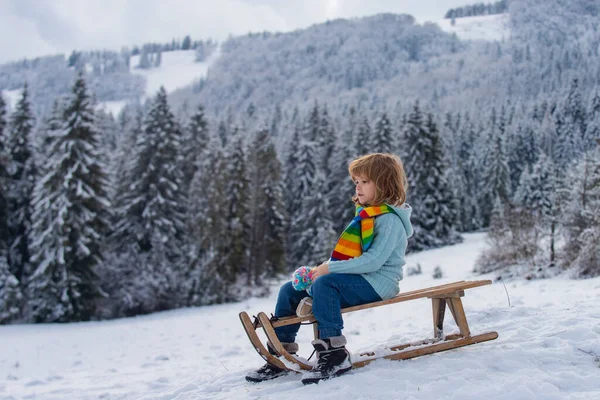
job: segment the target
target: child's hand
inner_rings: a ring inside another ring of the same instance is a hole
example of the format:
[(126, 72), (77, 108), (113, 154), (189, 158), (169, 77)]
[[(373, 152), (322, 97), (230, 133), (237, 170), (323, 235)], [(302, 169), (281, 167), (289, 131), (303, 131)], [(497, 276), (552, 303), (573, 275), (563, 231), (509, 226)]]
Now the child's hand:
[(324, 263), (314, 268), (311, 272), (311, 278), (313, 282), (313, 284), (315, 280), (321, 276), (323, 276), (329, 274), (329, 268), (327, 263)]

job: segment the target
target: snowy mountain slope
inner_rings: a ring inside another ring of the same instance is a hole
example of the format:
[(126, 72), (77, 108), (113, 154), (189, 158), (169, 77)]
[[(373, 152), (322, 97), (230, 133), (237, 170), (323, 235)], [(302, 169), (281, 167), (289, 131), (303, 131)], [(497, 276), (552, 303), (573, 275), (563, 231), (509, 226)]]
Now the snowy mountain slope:
[[(250, 345), (239, 323), (239, 310), (273, 312), (276, 290), (267, 298), (252, 298), (240, 303), (172, 311), (141, 317), (101, 322), (0, 327), (0, 399), (207, 399), (397, 399), (600, 399), (600, 387), (597, 383), (600, 375), (600, 332), (598, 302), (600, 298), (600, 279), (577, 281), (559, 278), (545, 281), (514, 281), (507, 284), (511, 308), (502, 283), (470, 290), (463, 300), (473, 334), (494, 330), (500, 334), (498, 340), (406, 361), (378, 361), (349, 375), (308, 387), (301, 385), (300, 374), (261, 384), (247, 384), (244, 374), (263, 363)], [(351, 351), (356, 352), (424, 338), (431, 335), (431, 303), (424, 299), (355, 313), (345, 316), (345, 331)], [(463, 244), (410, 255), (407, 266), (423, 265), (423, 275), (407, 277), (401, 282), (402, 292), (460, 279), (480, 279), (470, 272), (477, 255), (485, 245), (485, 234), (467, 234)], [(301, 355), (308, 356), (312, 329), (303, 326), (299, 336)], [(431, 279), (431, 273), (438, 264), (446, 274), (442, 280)], [(446, 332), (457, 332), (457, 328), (447, 317)]]
[(436, 22), (445, 32), (456, 33), (459, 38), (465, 40), (485, 40), (492, 41), (496, 40), (501, 41), (507, 39), (511, 33), (508, 25), (509, 21), (509, 14), (499, 14), (495, 15), (490, 15), (461, 18), (456, 18), (453, 26), (450, 19), (443, 19)]
[(12, 90), (8, 91), (2, 91), (1, 94), (3, 97), (7, 105), (9, 110), (14, 110), (18, 102), (22, 95), (22, 90)]
[(161, 86), (164, 86), (167, 92), (171, 92), (178, 88), (186, 86), (201, 78), (206, 77), (209, 66), (218, 58), (220, 53), (218, 49), (204, 62), (198, 63), (195, 60), (195, 50), (183, 50), (167, 52), (162, 52), (162, 61), (160, 66), (156, 68), (144, 69), (135, 68), (139, 63), (139, 55), (131, 57), (131, 72), (145, 77), (147, 82), (146, 91), (146, 96), (154, 96)]
[[(130, 63), (131, 67), (130, 72), (144, 77), (146, 81), (145, 96), (150, 97), (154, 96), (162, 85), (169, 93), (179, 88), (192, 84), (202, 78), (206, 77), (209, 67), (217, 60), (220, 54), (218, 47), (207, 60), (199, 63), (195, 61), (195, 50), (182, 50), (166, 52), (161, 53), (162, 61), (159, 67), (148, 69), (140, 69), (135, 67), (139, 64), (139, 56), (132, 56)], [(122, 101), (112, 101), (100, 103), (98, 107), (116, 116), (128, 101)]]

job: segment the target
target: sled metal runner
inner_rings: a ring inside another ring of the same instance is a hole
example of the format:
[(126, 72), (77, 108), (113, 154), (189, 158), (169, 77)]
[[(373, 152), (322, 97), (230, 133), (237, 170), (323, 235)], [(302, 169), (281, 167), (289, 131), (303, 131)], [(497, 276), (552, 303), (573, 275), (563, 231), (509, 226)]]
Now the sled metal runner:
[[(384, 351), (384, 355), (378, 355), (373, 352), (365, 352), (353, 355), (353, 368), (360, 368), (379, 358), (394, 360), (403, 360), (496, 339), (498, 332), (488, 332), (472, 336), (467, 320), (461, 299), (464, 295), (466, 290), (491, 284), (492, 280), (480, 280), (478, 281), (460, 281), (428, 288), (402, 293), (391, 299), (342, 309), (342, 313), (346, 313), (413, 300), (423, 298), (431, 299), (432, 303), (433, 325), (433, 338), (394, 346), (390, 347)], [(312, 314), (304, 317), (287, 317), (271, 320), (264, 312), (260, 312), (253, 322), (246, 312), (240, 312), (240, 320), (252, 344), (264, 360), (280, 368), (298, 372), (311, 369), (312, 365), (288, 353), (276, 336), (274, 328), (299, 323), (312, 323), (316, 329), (316, 320)], [(450, 311), (461, 333), (452, 335), (444, 335), (443, 328), (446, 306)], [(269, 353), (257, 334), (257, 328), (262, 328), (273, 349), (279, 354), (280, 358)], [(318, 338), (318, 332), (315, 328), (315, 338)]]

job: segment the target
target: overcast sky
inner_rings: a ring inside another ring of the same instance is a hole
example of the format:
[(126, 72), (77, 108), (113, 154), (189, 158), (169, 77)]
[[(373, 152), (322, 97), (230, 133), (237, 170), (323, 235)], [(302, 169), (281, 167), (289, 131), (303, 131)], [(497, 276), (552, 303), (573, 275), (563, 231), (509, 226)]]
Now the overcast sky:
[(475, 0), (0, 0), (0, 63), (25, 57), (59, 53), (69, 53), (74, 49), (118, 49), (125, 45), (142, 44), (149, 41), (166, 42), (175, 37), (182, 37), (189, 33), (195, 39), (226, 39), (229, 34), (237, 35), (260, 31), (288, 31), (337, 18), (358, 17), (384, 12), (413, 14), (418, 21), (439, 20), (449, 8), (479, 2)]

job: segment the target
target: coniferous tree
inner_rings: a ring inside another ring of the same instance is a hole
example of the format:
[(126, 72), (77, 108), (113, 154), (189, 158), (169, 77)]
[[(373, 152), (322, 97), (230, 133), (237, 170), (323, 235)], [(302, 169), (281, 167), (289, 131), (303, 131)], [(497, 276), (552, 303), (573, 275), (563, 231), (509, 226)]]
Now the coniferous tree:
[(555, 238), (557, 207), (557, 184), (556, 169), (550, 159), (546, 155), (542, 153), (530, 172), (524, 173), (522, 176), (518, 191), (516, 195), (517, 201), (537, 219), (544, 231), (548, 232), (550, 247), (549, 255), (550, 261), (550, 266), (554, 265), (556, 257), (554, 244)]
[(396, 147), (394, 141), (394, 136), (392, 126), (385, 112), (383, 112), (376, 122), (375, 128), (370, 142), (372, 146), (371, 152), (388, 153), (393, 153)]
[[(250, 186), (246, 146), (243, 135), (238, 134), (232, 138), (226, 153), (229, 161), (226, 172), (226, 204), (225, 217), (228, 233), (226, 237), (228, 252), (221, 255), (223, 264), (223, 275), (227, 283), (233, 285), (238, 278), (242, 279), (241, 272), (248, 272), (248, 258), (249, 252), (248, 233), (251, 229), (249, 218), (250, 212), (250, 207), (248, 195)], [(236, 298), (237, 294), (232, 291), (229, 295), (228, 301)]]
[(9, 270), (8, 262), (5, 256), (6, 252), (0, 248), (0, 325), (7, 323), (19, 317), (23, 303), (23, 298), (20, 287), (19, 282)]
[(123, 196), (121, 209), (117, 210), (120, 219), (115, 228), (117, 242), (123, 245), (120, 250), (126, 263), (131, 263), (126, 257), (134, 257), (137, 264), (124, 267), (138, 269), (131, 275), (134, 280), (140, 275), (145, 275), (145, 282), (134, 282), (135, 285), (144, 284), (146, 293), (135, 307), (144, 312), (173, 307), (180, 300), (176, 285), (179, 277), (182, 273), (180, 264), (183, 235), (185, 231), (184, 215), (186, 200), (186, 194), (183, 189), (183, 175), (180, 168), (181, 130), (168, 104), (166, 90), (161, 87), (151, 104), (149, 112), (145, 118), (142, 130), (137, 136), (132, 168), (129, 172), (131, 181), (127, 191)]
[(281, 166), (269, 133), (265, 130), (261, 130), (257, 134), (251, 148), (252, 190), (252, 202), (255, 206), (252, 215), (250, 257), (247, 281), (248, 285), (262, 285), (265, 276), (269, 276), (283, 271), (285, 264), (285, 233), (286, 211), (283, 202), (283, 185), (281, 173)]
[(372, 131), (367, 117), (363, 116), (360, 123), (359, 122), (357, 133), (355, 139), (355, 152), (357, 156), (362, 156), (368, 154), (372, 152), (371, 139)]
[(33, 222), (33, 235), (30, 244), (32, 251), (32, 262), (37, 266), (29, 280), (27, 288), (31, 316), (37, 322), (59, 322), (89, 320), (94, 314), (96, 299), (101, 293), (95, 269), (102, 259), (103, 244), (109, 222), (109, 203), (107, 197), (107, 177), (101, 154), (99, 133), (95, 123), (94, 109), (83, 78), (79, 76), (74, 85), (72, 98), (65, 110), (62, 131), (53, 130), (54, 134), (49, 139), (51, 143), (50, 156), (45, 174), (36, 184), (34, 195)]
[[(125, 206), (124, 202), (130, 186), (133, 182), (134, 176), (136, 158), (133, 156), (137, 153), (136, 143), (143, 130), (144, 114), (141, 107), (134, 107), (132, 108), (125, 108), (121, 116), (120, 127), (121, 134), (118, 140), (117, 150), (112, 158), (110, 172), (109, 172), (111, 184), (110, 183), (111, 202), (116, 210), (120, 210)], [(121, 219), (117, 212), (113, 215), (117, 219), (114, 225)]]
[(600, 237), (600, 151), (596, 149), (585, 153), (584, 158), (577, 163), (567, 178), (570, 182), (568, 203), (563, 214), (563, 223), (565, 228), (566, 240), (562, 256), (564, 266), (575, 268), (577, 275), (589, 277), (600, 275), (600, 249), (598, 245)]
[(10, 270), (7, 257), (8, 253), (9, 232), (8, 229), (8, 215), (7, 211), (8, 201), (7, 195), (9, 174), (8, 170), (9, 156), (7, 149), (7, 139), (5, 130), (6, 126), (6, 105), (0, 92), (0, 324), (6, 323), (12, 320), (18, 316), (20, 312), (22, 304), (22, 297), (21, 288), (19, 282)]
[(539, 146), (532, 127), (528, 126), (518, 126), (515, 132), (511, 137), (509, 143), (507, 144), (508, 162), (511, 186), (511, 191), (513, 194), (517, 190), (521, 175), (526, 168), (531, 168), (537, 160), (539, 152)]
[[(9, 201), (8, 193), (9, 189), (9, 180), (10, 176), (9, 172), (10, 156), (8, 148), (8, 133), (6, 129), (6, 105), (0, 91), (0, 250), (4, 252), (2, 256), (7, 257), (9, 242), (8, 207)], [(8, 263), (8, 261), (5, 257), (5, 262)]]
[(409, 203), (412, 203), (415, 210), (412, 224), (415, 228), (415, 239), (411, 245), (412, 249), (420, 250), (460, 242), (460, 237), (456, 234), (457, 211), (458, 205), (448, 184), (448, 168), (445, 163), (440, 135), (432, 114), (428, 114), (425, 122), (417, 101), (407, 121), (406, 140), (407, 153), (411, 155), (406, 161), (408, 173), (408, 181), (411, 188), (409, 192)]
[(188, 305), (203, 305), (228, 301), (230, 297), (231, 280), (226, 269), (226, 256), (229, 250), (227, 240), (222, 240), (229, 234), (226, 216), (227, 212), (226, 195), (226, 159), (222, 151), (220, 138), (214, 137), (209, 140), (206, 163), (202, 164), (192, 181), (190, 189), (190, 206), (188, 210), (188, 217), (191, 223), (189, 233), (192, 244), (190, 248), (190, 266), (187, 278)]
[(329, 213), (335, 232), (341, 233), (346, 226), (350, 223), (354, 216), (355, 207), (351, 199), (355, 192), (355, 188), (348, 174), (348, 167), (350, 162), (354, 156), (354, 137), (355, 121), (354, 119), (355, 113), (352, 109), (346, 129), (341, 138), (337, 142), (334, 153), (331, 159), (332, 171), (329, 179), (332, 184), (332, 188), (327, 197), (330, 208)]
[[(320, 169), (324, 172), (325, 176), (329, 177), (333, 167), (331, 158), (334, 152), (336, 141), (336, 133), (333, 124), (325, 105), (321, 114), (320, 124), (318, 136), (318, 140), (322, 161), (320, 167)], [(327, 191), (331, 190), (328, 186)]]
[(590, 109), (586, 125), (586, 131), (584, 135), (583, 145), (583, 149), (588, 150), (596, 147), (599, 143), (596, 141), (600, 140), (600, 93), (596, 92), (591, 102)]
[(304, 138), (310, 142), (319, 143), (320, 139), (321, 124), (319, 107), (316, 101), (309, 114), (304, 126)]
[(183, 150), (182, 167), (184, 175), (184, 184), (187, 189), (192, 179), (200, 167), (200, 164), (204, 163), (207, 155), (207, 147), (209, 140), (208, 123), (205, 114), (204, 108), (201, 104), (194, 115), (193, 114), (187, 127), (184, 131), (183, 140)]
[(11, 115), (8, 130), (8, 146), (11, 162), (9, 186), (9, 203), (8, 207), (9, 213), (9, 252), (8, 259), (11, 271), (20, 282), (29, 272), (30, 251), (28, 241), (31, 228), (31, 202), (33, 187), (37, 173), (35, 166), (34, 149), (32, 134), (34, 123), (34, 117), (29, 99), (29, 94), (27, 86), (25, 86), (20, 99), (13, 114)]
[(147, 47), (148, 46), (144, 46), (140, 54), (138, 68), (144, 69), (148, 69), (152, 67), (152, 64), (150, 58), (149, 51)]
[[(483, 179), (484, 186), (483, 197), (483, 203), (492, 204), (494, 198), (498, 197), (503, 203), (508, 204), (510, 199), (510, 176), (505, 142), (506, 138), (504, 134), (504, 121), (501, 113), (501, 118), (497, 118), (494, 110), (492, 110), (492, 116), (489, 129), (490, 130), (489, 137), (490, 139), (489, 146), (486, 151), (486, 163), (484, 164)], [(489, 221), (490, 210), (488, 205), (488, 208), (482, 208), (482, 214), (485, 222)]]
[(299, 265), (309, 265), (316, 266), (329, 259), (335, 243), (337, 236), (327, 212), (329, 205), (323, 189), (327, 184), (326, 178), (321, 171), (317, 171), (312, 184), (314, 188), (313, 193), (304, 200), (302, 211), (302, 221), (296, 219), (296, 223), (302, 224), (302, 230), (298, 233), (296, 245), (296, 255)]
[(290, 202), (290, 219), (291, 223), (288, 236), (288, 250), (289, 264), (297, 266), (306, 255), (305, 250), (300, 244), (300, 238), (313, 222), (308, 220), (305, 215), (307, 199), (317, 195), (314, 184), (319, 162), (315, 143), (302, 137), (296, 145), (296, 149), (297, 164), (291, 175), (288, 179), (292, 188), (291, 191), (295, 196)]

